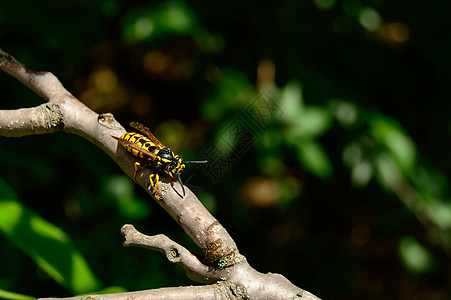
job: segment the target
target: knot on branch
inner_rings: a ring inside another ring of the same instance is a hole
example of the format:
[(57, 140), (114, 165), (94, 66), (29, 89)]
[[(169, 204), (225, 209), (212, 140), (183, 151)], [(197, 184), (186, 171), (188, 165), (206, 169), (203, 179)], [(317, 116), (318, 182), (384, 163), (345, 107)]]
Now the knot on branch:
[(168, 260), (174, 263), (176, 263), (180, 261), (180, 257), (181, 255), (179, 251), (176, 247), (173, 247), (168, 250), (170, 251), (167, 251), (166, 256)]
[(119, 123), (115, 120), (114, 116), (110, 113), (101, 113), (103, 114), (99, 114), (97, 119), (99, 123), (108, 128), (116, 130), (116, 129), (120, 129), (122, 128)]
[(59, 103), (46, 103), (35, 107), (10, 110), (0, 110), (0, 136), (16, 137), (20, 137), (35, 134), (48, 134), (59, 130), (64, 127), (63, 114)]
[(38, 111), (38, 117), (40, 117), (39, 120), (41, 124), (37, 124), (39, 128), (40, 125), (50, 131), (57, 130), (64, 128), (63, 116), (59, 103), (46, 103), (45, 105), (41, 105), (41, 110), (40, 114)]
[(219, 269), (223, 269), (227, 267), (230, 267), (234, 265), (236, 261), (235, 251), (227, 247), (223, 246), (222, 240), (219, 238), (212, 242), (207, 242), (206, 246), (203, 250), (205, 257), (206, 261), (211, 265), (215, 266)]
[(250, 299), (249, 295), (244, 285), (231, 283), (227, 281), (221, 281), (214, 285), (215, 295), (215, 299), (224, 300), (237, 299), (235, 300), (242, 299)]
[(202, 249), (206, 259), (207, 263), (216, 267), (219, 269), (224, 269), (224, 268), (233, 266), (236, 262), (236, 257), (235, 253), (236, 249), (232, 249), (228, 247), (226, 243), (224, 243), (222, 239), (218, 237), (217, 232), (217, 228), (219, 229), (222, 227), (218, 221), (214, 221), (207, 229), (205, 232), (206, 234), (206, 248)]

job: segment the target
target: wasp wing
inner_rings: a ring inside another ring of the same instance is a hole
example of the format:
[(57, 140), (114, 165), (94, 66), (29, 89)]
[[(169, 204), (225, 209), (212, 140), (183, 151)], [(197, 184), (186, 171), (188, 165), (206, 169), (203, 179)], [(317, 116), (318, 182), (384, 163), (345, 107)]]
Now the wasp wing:
[(132, 122), (131, 121), (130, 126), (139, 131), (143, 133), (150, 138), (153, 143), (157, 146), (162, 148), (166, 148), (152, 133), (149, 129), (140, 123), (136, 122)]
[(158, 158), (155, 154), (142, 147), (139, 146), (129, 141), (113, 136), (112, 137), (114, 138), (125, 148), (129, 147), (143, 154), (143, 155), (155, 160), (159, 159)]

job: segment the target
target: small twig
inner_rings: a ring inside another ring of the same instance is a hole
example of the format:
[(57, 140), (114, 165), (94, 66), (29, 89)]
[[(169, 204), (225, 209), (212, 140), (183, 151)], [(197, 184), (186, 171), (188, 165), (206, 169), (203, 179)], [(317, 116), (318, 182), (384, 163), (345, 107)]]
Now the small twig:
[(171, 262), (181, 265), (185, 270), (189, 278), (195, 282), (212, 283), (220, 279), (220, 275), (217, 274), (213, 268), (207, 266), (203, 263), (194, 255), (184, 247), (168, 238), (166, 235), (160, 234), (152, 236), (145, 235), (136, 230), (136, 228), (132, 225), (126, 224), (121, 228), (121, 233), (124, 237), (123, 247), (136, 246), (160, 252), (166, 255), (166, 258)]

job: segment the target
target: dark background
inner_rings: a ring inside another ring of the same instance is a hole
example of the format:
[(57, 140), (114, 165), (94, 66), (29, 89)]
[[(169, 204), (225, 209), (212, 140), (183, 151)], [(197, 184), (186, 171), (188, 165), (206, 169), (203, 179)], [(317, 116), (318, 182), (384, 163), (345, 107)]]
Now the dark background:
[[(448, 184), (451, 160), (449, 155), (451, 76), (450, 1), (323, 0), (303, 1), (131, 1), (109, 0), (87, 1), (0, 1), (0, 47), (33, 70), (53, 72), (71, 92), (97, 113), (110, 112), (125, 126), (132, 120), (145, 124), (167, 145), (187, 159), (209, 159), (208, 167), (189, 165), (182, 177), (234, 238), (240, 250), (258, 271), (281, 273), (297, 285), (324, 299), (451, 299), (451, 205)], [(78, 137), (58, 132), (52, 135), (0, 138), (0, 289), (36, 297), (73, 295), (104, 290), (112, 292), (192, 284), (179, 267), (171, 265), (160, 254), (140, 249), (122, 248), (119, 228), (129, 222), (146, 234), (163, 233), (199, 254), (198, 250), (176, 223), (117, 167), (112, 160), (93, 145)], [(0, 73), (1, 110), (38, 106), (43, 100), (5, 73)], [(81, 253), (81, 266), (66, 263)], [(20, 222), (9, 221), (15, 211)]]

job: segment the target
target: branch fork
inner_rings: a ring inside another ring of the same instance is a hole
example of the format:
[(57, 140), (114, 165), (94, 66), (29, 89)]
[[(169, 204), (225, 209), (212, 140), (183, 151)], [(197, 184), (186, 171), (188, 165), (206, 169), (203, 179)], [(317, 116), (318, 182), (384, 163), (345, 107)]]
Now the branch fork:
[[(203, 258), (197, 257), (184, 247), (161, 234), (151, 236), (145, 235), (136, 230), (133, 225), (124, 225), (121, 230), (124, 240), (123, 247), (136, 246), (163, 253), (170, 262), (183, 266), (189, 279), (204, 285), (166, 288), (125, 293), (74, 297), (67, 299), (191, 299), (320, 299), (312, 294), (299, 288), (279, 274), (263, 274), (258, 272), (249, 265), (246, 259), (239, 251), (234, 241), (223, 226), (214, 218), (190, 190), (185, 186), (186, 194), (182, 199), (171, 187), (171, 179), (163, 175), (160, 184), (160, 199), (157, 203), (170, 214), (203, 252)], [(116, 162), (129, 177), (133, 179), (134, 167), (134, 158), (110, 136), (120, 136), (127, 131), (108, 113), (99, 115), (88, 108), (66, 90), (55, 76), (48, 72), (35, 72), (24, 66), (7, 53), (0, 49), (0, 68), (26, 85), (43, 98), (47, 102), (36, 107), (11, 110), (0, 110), (0, 136), (19, 137), (35, 134), (43, 134), (61, 131), (76, 134), (97, 145)], [(137, 181), (152, 197), (153, 192), (149, 182), (150, 169), (144, 168), (138, 172)]]

